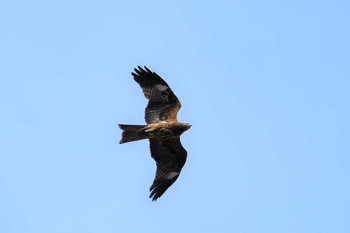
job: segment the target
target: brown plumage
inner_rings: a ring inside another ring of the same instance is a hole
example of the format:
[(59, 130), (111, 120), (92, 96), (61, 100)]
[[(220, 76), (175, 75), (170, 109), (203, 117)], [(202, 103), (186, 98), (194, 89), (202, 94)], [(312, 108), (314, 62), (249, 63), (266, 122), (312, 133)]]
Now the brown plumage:
[(147, 67), (142, 68), (139, 66), (132, 74), (135, 80), (141, 87), (145, 96), (149, 101), (145, 111), (145, 120), (148, 125), (130, 125), (118, 124), (122, 131), (122, 138), (119, 143), (124, 143), (148, 138), (150, 142), (150, 149), (152, 158), (156, 161), (157, 168), (155, 178), (150, 189), (150, 197), (154, 201), (158, 199), (177, 179), (186, 161), (187, 153), (181, 144), (180, 137), (183, 132), (189, 129), (191, 125), (183, 123), (177, 122), (177, 114), (182, 105), (166, 82), (158, 75), (154, 72), (150, 71)]

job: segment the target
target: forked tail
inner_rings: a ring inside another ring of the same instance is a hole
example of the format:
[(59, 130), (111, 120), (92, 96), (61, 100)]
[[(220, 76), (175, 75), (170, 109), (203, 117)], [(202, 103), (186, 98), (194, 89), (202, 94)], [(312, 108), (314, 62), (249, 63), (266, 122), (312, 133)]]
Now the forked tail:
[(120, 141), (119, 142), (120, 144), (128, 142), (140, 140), (148, 138), (146, 133), (141, 129), (147, 125), (132, 125), (118, 124), (118, 125), (122, 130), (122, 137)]

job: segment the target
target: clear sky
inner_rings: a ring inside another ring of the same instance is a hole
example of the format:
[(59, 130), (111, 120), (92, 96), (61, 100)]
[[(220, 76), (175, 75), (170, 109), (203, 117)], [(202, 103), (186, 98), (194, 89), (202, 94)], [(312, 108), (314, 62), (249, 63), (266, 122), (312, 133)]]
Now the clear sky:
[[(199, 1), (114, 1), (110, 0), (88, 1), (0, 0), (0, 233), (72, 233), (147, 232), (190, 233), (194, 232), (281, 233), (350, 233), (350, 110), (349, 106), (350, 98), (350, 2), (346, 0), (307, 1), (303, 0)], [(138, 65), (146, 65), (166, 80), (183, 104), (177, 119), (192, 124), (192, 128), (183, 135), (182, 142), (188, 153), (187, 162), (178, 180), (156, 203), (148, 198), (155, 171), (155, 164), (150, 155), (147, 141), (119, 145), (120, 135), (118, 123), (143, 124), (146, 100), (130, 73)]]

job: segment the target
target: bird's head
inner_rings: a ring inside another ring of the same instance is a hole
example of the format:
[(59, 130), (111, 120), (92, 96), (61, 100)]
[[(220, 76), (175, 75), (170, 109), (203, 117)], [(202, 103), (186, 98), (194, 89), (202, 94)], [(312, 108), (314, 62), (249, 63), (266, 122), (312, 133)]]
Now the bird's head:
[(187, 123), (185, 123), (186, 130), (190, 129), (192, 125)]

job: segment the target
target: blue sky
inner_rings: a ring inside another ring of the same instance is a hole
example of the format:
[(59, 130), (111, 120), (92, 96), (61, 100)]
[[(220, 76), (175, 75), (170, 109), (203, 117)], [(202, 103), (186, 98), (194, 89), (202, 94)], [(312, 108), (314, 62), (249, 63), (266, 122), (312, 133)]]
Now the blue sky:
[[(350, 68), (349, 1), (269, 1), (45, 1), (1, 0), (0, 5), (0, 141), (0, 232), (8, 233), (87, 232), (185, 232), (296, 233), (350, 232), (350, 189), (349, 108)], [(156, 202), (150, 202), (148, 190), (155, 174), (155, 164), (150, 156), (147, 141), (119, 145), (120, 131), (117, 127), (118, 123), (142, 124), (146, 100), (130, 73), (138, 65), (146, 65), (164, 78), (182, 102), (179, 120), (194, 125), (181, 137), (188, 154), (187, 162), (177, 182)]]

